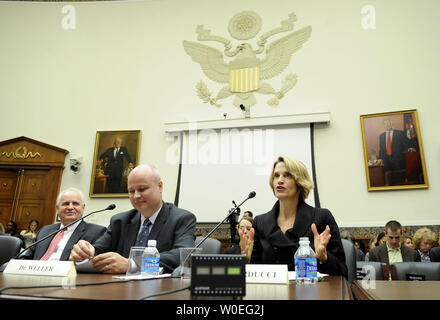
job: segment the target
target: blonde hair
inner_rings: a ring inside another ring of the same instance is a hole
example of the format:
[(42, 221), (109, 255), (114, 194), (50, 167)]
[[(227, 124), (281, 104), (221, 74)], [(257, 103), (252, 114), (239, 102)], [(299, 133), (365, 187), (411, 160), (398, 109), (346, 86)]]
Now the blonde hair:
[(413, 237), (413, 242), (415, 247), (418, 248), (420, 243), (423, 238), (430, 240), (433, 242), (435, 242), (437, 241), (437, 237), (436, 233), (435, 233), (428, 228), (424, 227), (419, 229), (418, 229), (415, 233)]
[(300, 192), (302, 199), (305, 200), (308, 196), (310, 192), (314, 187), (314, 184), (310, 177), (306, 167), (301, 161), (284, 156), (279, 156), (277, 160), (274, 163), (269, 182), (273, 192), (274, 192), (274, 184), (273, 186), (274, 172), (275, 168), (278, 163), (283, 162), (285, 165), (287, 170), (293, 177)]

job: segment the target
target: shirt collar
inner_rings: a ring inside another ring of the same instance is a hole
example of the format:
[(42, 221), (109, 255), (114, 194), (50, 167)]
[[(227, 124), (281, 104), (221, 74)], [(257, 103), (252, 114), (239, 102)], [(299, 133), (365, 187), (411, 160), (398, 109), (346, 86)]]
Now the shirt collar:
[(399, 243), (399, 247), (395, 249), (393, 249), (389, 247), (388, 242), (386, 242), (387, 251), (390, 252), (390, 251), (394, 252), (398, 251), (396, 252), (400, 252), (401, 250), (401, 246)]
[[(82, 220), (79, 221), (68, 227), (65, 231), (72, 232), (74, 231)], [(65, 227), (61, 222), (60, 225), (60, 229), (64, 228)]]
[[(152, 224), (153, 225), (161, 209), (162, 209), (163, 203), (162, 203), (160, 207), (149, 219)], [(142, 226), (146, 218), (144, 217), (142, 213), (141, 214), (141, 226)]]
[[(424, 256), (422, 252), (417, 248), (417, 250), (420, 256), (423, 257)], [(430, 257), (429, 256), (430, 251), (429, 250), (426, 254), (426, 257)]]

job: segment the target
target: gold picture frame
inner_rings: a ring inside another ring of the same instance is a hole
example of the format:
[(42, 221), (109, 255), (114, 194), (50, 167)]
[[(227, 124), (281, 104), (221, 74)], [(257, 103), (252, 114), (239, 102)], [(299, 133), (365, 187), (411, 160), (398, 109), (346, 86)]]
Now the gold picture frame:
[(127, 177), (132, 168), (138, 165), (139, 157), (141, 134), (141, 130), (122, 130), (118, 131), (97, 131), (96, 136), (89, 195), (92, 198), (117, 197), (128, 197), (127, 186)]
[[(367, 181), (367, 187), (369, 191), (384, 190), (427, 188), (429, 187), (417, 110), (410, 110), (363, 115), (360, 116), (363, 145), (364, 159)], [(388, 131), (393, 131), (389, 135)]]

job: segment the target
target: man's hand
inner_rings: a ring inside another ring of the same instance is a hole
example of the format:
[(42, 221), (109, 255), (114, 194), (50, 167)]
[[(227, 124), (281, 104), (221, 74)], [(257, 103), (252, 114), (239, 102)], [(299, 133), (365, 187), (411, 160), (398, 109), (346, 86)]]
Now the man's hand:
[(94, 268), (99, 268), (100, 271), (104, 273), (125, 273), (129, 266), (129, 259), (125, 258), (119, 254), (114, 252), (108, 252), (98, 255), (93, 258), (92, 262)]
[(70, 260), (75, 262), (79, 262), (84, 260), (87, 259), (93, 259), (95, 251), (95, 248), (88, 242), (84, 240), (79, 240), (78, 243), (73, 246), (69, 259)]
[(329, 226), (327, 225), (324, 231), (320, 234), (318, 232), (315, 224), (313, 223), (311, 226), (312, 231), (314, 235), (314, 244), (317, 258), (319, 259), (321, 263), (326, 263), (327, 261), (327, 253), (326, 248), (329, 242), (331, 237), (330, 230)]

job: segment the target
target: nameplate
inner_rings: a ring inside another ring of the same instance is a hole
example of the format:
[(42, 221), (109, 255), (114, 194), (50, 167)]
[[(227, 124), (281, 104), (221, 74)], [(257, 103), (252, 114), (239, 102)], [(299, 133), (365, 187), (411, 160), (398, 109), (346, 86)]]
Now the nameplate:
[(9, 261), (9, 262), (3, 273), (6, 274), (31, 275), (46, 276), (54, 276), (59, 277), (76, 276), (76, 270), (73, 261), (57, 261), (27, 260), (13, 259)]
[(278, 284), (289, 284), (288, 275), (288, 269), (287, 265), (278, 265), (256, 264), (246, 264), (246, 283), (255, 283)]
[(406, 274), (406, 280), (409, 281), (425, 281), (425, 275), (421, 274)]

